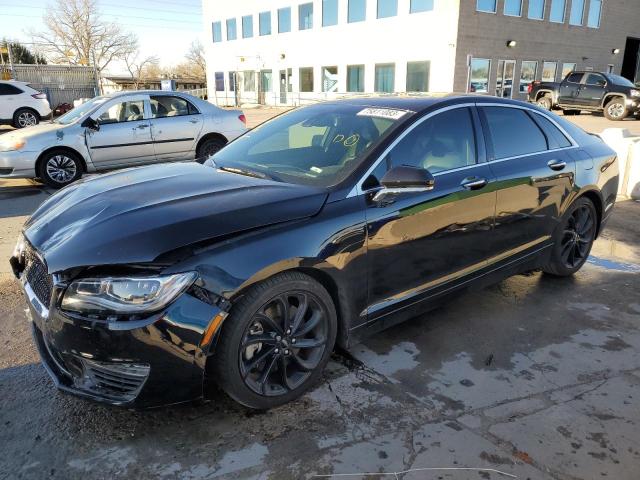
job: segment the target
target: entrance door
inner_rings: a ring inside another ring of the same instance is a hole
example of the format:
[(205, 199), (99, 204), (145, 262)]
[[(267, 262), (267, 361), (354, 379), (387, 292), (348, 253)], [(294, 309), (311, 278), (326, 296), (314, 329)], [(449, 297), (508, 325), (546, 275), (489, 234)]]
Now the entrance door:
[(272, 90), (272, 70), (264, 70), (260, 72), (259, 95), (259, 104), (266, 104), (266, 94)]
[(640, 39), (628, 37), (626, 41), (622, 67), (621, 70), (621, 75), (633, 82), (640, 82)]
[(287, 102), (287, 71), (285, 70), (280, 70), (280, 80), (279, 84), (280, 92), (280, 103), (282, 104), (286, 104)]
[(496, 85), (496, 96), (503, 98), (512, 98), (514, 74), (516, 62), (513, 60), (499, 60)]

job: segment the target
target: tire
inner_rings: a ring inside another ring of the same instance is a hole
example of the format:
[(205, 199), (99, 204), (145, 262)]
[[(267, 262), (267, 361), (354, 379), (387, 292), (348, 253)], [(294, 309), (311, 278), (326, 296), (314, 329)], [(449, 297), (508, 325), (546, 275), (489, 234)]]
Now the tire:
[(620, 97), (614, 97), (605, 105), (604, 112), (605, 117), (609, 120), (615, 121), (619, 121), (623, 120), (628, 114), (628, 112), (624, 98)]
[(562, 111), (564, 116), (571, 116), (580, 115), (581, 111), (579, 110), (565, 110), (563, 109)]
[(37, 172), (40, 179), (49, 186), (56, 189), (65, 187), (80, 178), (83, 172), (83, 164), (79, 157), (75, 154), (66, 150), (53, 150), (48, 152), (39, 160)]
[(590, 252), (596, 235), (598, 219), (595, 207), (589, 199), (582, 197), (575, 201), (564, 215), (554, 234), (554, 244), (548, 264), (542, 269), (545, 273), (555, 276), (564, 277), (573, 275), (585, 264)]
[(204, 140), (198, 147), (196, 153), (196, 161), (201, 164), (205, 162), (209, 157), (217, 152), (225, 146), (227, 142), (221, 138), (217, 137), (212, 137)]
[(35, 111), (29, 108), (21, 108), (16, 111), (13, 116), (13, 126), (16, 128), (24, 128), (30, 126), (36, 125), (40, 122), (40, 118), (39, 114)]
[(545, 95), (539, 98), (536, 103), (539, 107), (543, 108), (546, 110), (551, 111), (553, 107), (553, 103), (551, 97), (545, 94)]
[[(299, 272), (284, 272), (254, 286), (234, 305), (229, 316), (223, 324), (221, 335), (214, 354), (209, 360), (208, 367), (219, 386), (234, 400), (252, 409), (265, 410), (287, 403), (299, 397), (319, 380), (333, 350), (337, 332), (337, 318), (334, 305), (330, 296), (322, 286), (310, 277)], [(288, 305), (291, 332), (287, 333), (283, 320), (283, 301)], [(297, 314), (299, 305), (306, 306), (302, 319)], [(303, 341), (308, 346), (299, 348)], [(259, 344), (256, 339), (263, 340)]]

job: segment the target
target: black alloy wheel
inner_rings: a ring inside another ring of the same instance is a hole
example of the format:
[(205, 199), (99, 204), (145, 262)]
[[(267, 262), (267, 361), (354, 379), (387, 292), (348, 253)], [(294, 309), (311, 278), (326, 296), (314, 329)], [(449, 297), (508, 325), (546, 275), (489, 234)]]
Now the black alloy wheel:
[(236, 401), (253, 409), (268, 409), (288, 402), (302, 395), (319, 379), (334, 347), (337, 330), (337, 317), (331, 297), (321, 285), (309, 276), (299, 272), (284, 272), (254, 286), (233, 305), (230, 315), (223, 323), (221, 335), (209, 364), (217, 383)]
[(568, 211), (555, 236), (555, 243), (550, 262), (543, 270), (548, 273), (558, 276), (568, 276), (578, 271), (585, 263), (591, 250), (596, 235), (598, 218), (592, 202), (585, 198), (580, 198)]

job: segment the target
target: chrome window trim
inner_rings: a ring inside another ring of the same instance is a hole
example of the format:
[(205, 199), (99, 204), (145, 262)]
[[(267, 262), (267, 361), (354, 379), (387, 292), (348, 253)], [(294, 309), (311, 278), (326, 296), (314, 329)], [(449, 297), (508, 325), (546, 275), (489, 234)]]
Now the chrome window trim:
[(497, 163), (538, 154), (568, 150), (578, 148), (579, 144), (575, 140), (559, 123), (549, 116), (533, 108), (523, 105), (500, 103), (483, 102), (479, 104), (475, 103), (463, 103), (444, 107), (426, 115), (413, 124), (388, 146), (347, 194), (346, 198), (350, 198), (374, 191), (381, 187), (376, 187), (366, 190), (362, 190), (362, 185), (371, 174), (385, 158), (391, 150), (413, 130), (425, 121), (441, 113), (459, 108), (480, 107), (501, 107), (512, 108), (529, 111), (539, 115), (548, 120), (562, 132), (570, 142), (572, 146), (551, 149), (498, 159), (434, 173), (434, 177), (446, 174), (465, 170), (488, 164)]

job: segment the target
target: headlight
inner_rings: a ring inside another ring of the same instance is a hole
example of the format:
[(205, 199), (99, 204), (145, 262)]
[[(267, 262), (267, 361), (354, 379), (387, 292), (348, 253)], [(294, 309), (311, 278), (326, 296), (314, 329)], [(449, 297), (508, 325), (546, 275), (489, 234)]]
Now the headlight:
[(0, 141), (0, 151), (7, 151), (20, 150), (26, 146), (26, 140), (18, 138), (14, 138), (8, 137), (10, 138), (2, 139)]
[(178, 274), (149, 277), (120, 277), (78, 280), (71, 283), (64, 294), (61, 306), (62, 310), (84, 314), (115, 315), (129, 314), (152, 313), (162, 309), (170, 303), (196, 280), (197, 272), (187, 272)]
[(14, 248), (14, 250), (12, 256), (16, 258), (21, 259), (25, 249), (25, 240), (23, 234), (20, 234), (20, 235)]
[(631, 90), (630, 91), (630, 95), (633, 97), (640, 97), (640, 90), (637, 90), (633, 89)]

